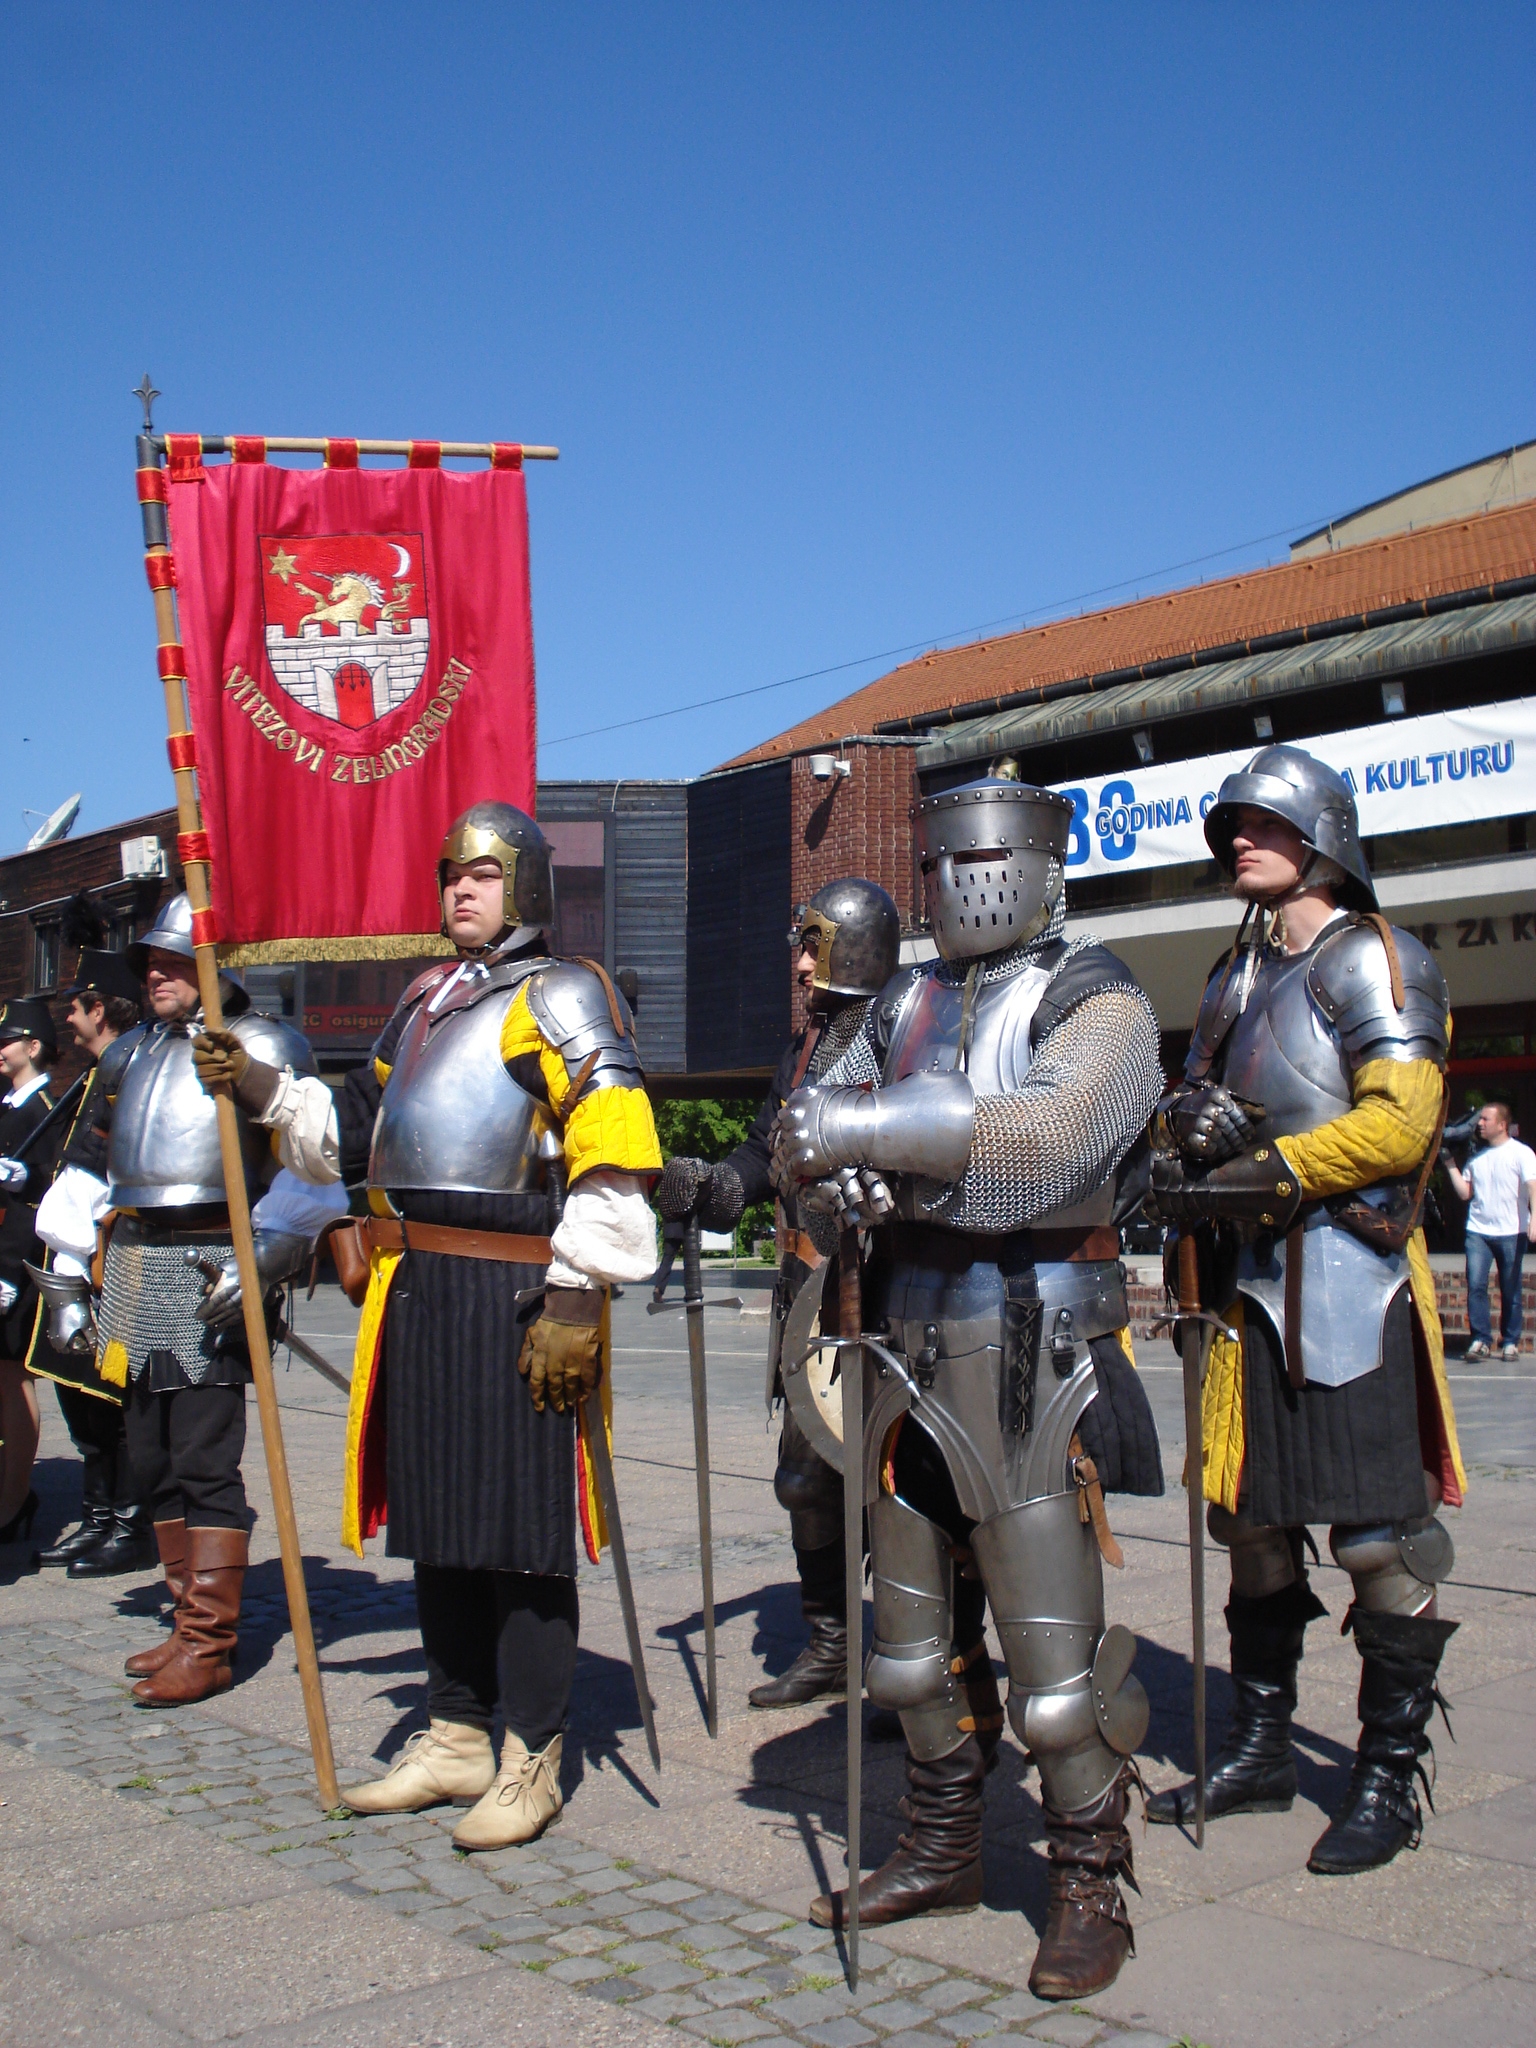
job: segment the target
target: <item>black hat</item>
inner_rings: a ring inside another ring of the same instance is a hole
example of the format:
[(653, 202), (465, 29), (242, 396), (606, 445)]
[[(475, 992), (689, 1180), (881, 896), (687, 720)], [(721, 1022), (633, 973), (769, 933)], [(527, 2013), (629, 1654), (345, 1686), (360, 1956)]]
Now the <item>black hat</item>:
[(55, 1027), (48, 1003), (38, 997), (9, 998), (0, 1005), (0, 1044), (31, 1038), (39, 1040), (50, 1058), (56, 1057), (58, 1049)]
[(124, 998), (138, 1005), (142, 998), (142, 984), (129, 966), (124, 953), (91, 947), (81, 947), (73, 981), (59, 991), (60, 1000), (66, 1001), (78, 995)]

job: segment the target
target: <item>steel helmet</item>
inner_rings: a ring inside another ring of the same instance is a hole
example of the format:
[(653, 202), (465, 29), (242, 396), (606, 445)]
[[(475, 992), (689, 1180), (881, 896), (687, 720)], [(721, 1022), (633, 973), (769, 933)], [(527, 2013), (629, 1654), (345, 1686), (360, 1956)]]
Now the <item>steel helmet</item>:
[(863, 878), (850, 877), (827, 884), (798, 910), (789, 936), (792, 947), (811, 947), (817, 957), (811, 987), (812, 1004), (822, 995), (875, 996), (895, 974), (899, 962), (900, 920), (894, 901), (881, 887)]
[(994, 953), (1036, 937), (1049, 922), (1063, 889), (1065, 857), (1073, 813), (1072, 801), (1049, 790), (1015, 780), (988, 777), (919, 801), (914, 812), (926, 910), (939, 954), (948, 961)]
[[(162, 951), (191, 961), (196, 958), (192, 926), (193, 913), (188, 895), (183, 891), (168, 899), (158, 910), (154, 923), (142, 937), (125, 948), (123, 956), (133, 974), (142, 982), (147, 974), (149, 951)], [(229, 1014), (236, 1014), (249, 1006), (249, 998), (238, 975), (221, 965), (219, 972), (226, 994), (224, 1007)]]
[(1234, 842), (1240, 809), (1253, 808), (1278, 816), (1297, 830), (1310, 853), (1335, 864), (1343, 876), (1335, 891), (1343, 907), (1374, 912), (1379, 907), (1360, 839), (1358, 812), (1353, 792), (1340, 774), (1298, 746), (1274, 745), (1260, 750), (1242, 770), (1226, 776), (1204, 824), (1205, 836), (1215, 858), (1230, 878), (1235, 874)]
[(518, 808), (504, 802), (487, 801), (474, 804), (450, 826), (441, 846), (436, 868), (439, 899), (445, 886), (445, 869), (449, 862), (465, 864), (485, 858), (499, 862), (503, 878), (503, 916), (514, 937), (523, 943), (554, 924), (555, 914), (550, 846), (536, 822)]

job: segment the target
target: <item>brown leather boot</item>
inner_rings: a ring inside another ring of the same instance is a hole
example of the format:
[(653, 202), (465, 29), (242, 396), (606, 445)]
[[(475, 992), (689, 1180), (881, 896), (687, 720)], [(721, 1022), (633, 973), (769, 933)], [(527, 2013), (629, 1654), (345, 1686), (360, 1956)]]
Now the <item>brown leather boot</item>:
[(172, 1630), (163, 1642), (148, 1650), (134, 1654), (125, 1660), (125, 1673), (134, 1678), (147, 1677), (159, 1671), (170, 1658), (175, 1648), (185, 1590), (187, 1535), (184, 1520), (179, 1519), (154, 1523), (154, 1533), (166, 1586), (171, 1593), (173, 1608)]
[(187, 1578), (172, 1654), (159, 1671), (135, 1686), (132, 1693), (139, 1704), (151, 1707), (171, 1707), (193, 1703), (228, 1689), (232, 1682), (231, 1668), (248, 1554), (248, 1534), (242, 1530), (194, 1527), (187, 1530)]
[(1050, 1869), (1050, 1900), (1046, 1924), (1028, 1984), (1035, 1997), (1048, 2000), (1081, 1999), (1103, 1990), (1114, 1982), (1128, 1954), (1134, 1954), (1134, 1937), (1117, 1878), (1121, 1873), (1135, 1889), (1130, 1836), (1125, 1824), (1133, 1766), (1127, 1764), (1097, 1801), (1068, 1815), (1044, 1807)]
[[(968, 1912), (980, 1904), (982, 1893), (981, 1847), (985, 1756), (974, 1734), (949, 1756), (928, 1763), (907, 1755), (909, 1794), (901, 1801), (901, 1811), (912, 1824), (911, 1833), (900, 1836), (898, 1848), (881, 1869), (859, 1880), (860, 1925), (880, 1925), (923, 1914), (936, 1915)], [(841, 1928), (845, 1920), (846, 1892), (815, 1899), (809, 1917), (817, 1926)]]

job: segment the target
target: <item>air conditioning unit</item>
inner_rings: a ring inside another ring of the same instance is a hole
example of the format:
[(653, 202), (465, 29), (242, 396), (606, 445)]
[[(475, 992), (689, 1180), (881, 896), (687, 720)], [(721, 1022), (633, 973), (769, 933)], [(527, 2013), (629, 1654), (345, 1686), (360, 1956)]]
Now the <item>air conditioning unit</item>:
[(133, 878), (154, 876), (168, 877), (167, 856), (157, 835), (149, 835), (120, 842), (123, 878)]

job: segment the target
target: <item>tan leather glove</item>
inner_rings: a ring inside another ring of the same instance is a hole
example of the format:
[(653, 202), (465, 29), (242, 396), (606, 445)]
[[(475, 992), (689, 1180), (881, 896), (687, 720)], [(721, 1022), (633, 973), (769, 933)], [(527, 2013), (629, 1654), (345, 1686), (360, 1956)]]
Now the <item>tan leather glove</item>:
[(232, 1032), (222, 1029), (202, 1031), (193, 1041), (192, 1056), (195, 1070), (206, 1093), (215, 1094), (226, 1088), (248, 1114), (259, 1116), (273, 1099), (279, 1077), (276, 1069), (253, 1058)]
[(534, 1409), (542, 1414), (547, 1398), (557, 1413), (564, 1413), (567, 1401), (574, 1405), (597, 1388), (601, 1380), (602, 1366), (599, 1328), (604, 1298), (601, 1290), (553, 1287), (546, 1290), (544, 1311), (530, 1328), (519, 1361), (519, 1370), (527, 1380)]

